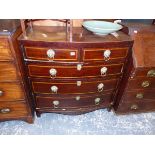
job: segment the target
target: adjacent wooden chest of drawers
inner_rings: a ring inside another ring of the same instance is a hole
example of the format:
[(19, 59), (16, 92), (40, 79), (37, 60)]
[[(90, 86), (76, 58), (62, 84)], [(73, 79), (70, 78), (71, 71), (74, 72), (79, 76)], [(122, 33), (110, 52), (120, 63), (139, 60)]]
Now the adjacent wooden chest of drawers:
[(27, 29), (26, 36), (22, 35), (20, 36), (19, 40), (21, 47), (21, 53), (23, 53), (23, 61), (25, 68), (28, 84), (31, 91), (35, 109), (38, 116), (42, 113), (49, 112), (53, 112), (67, 114), (80, 114), (102, 108), (110, 108), (113, 104), (113, 100), (124, 71), (127, 61), (131, 55), (131, 50), (133, 42), (128, 35), (122, 32), (118, 32), (119, 36), (118, 38), (110, 35), (104, 37), (95, 35), (81, 28), (73, 28), (72, 41), (68, 37), (65, 30), (59, 27), (55, 28), (50, 27), (33, 27), (33, 31), (29, 28)]
[[(26, 93), (22, 75), (21, 71), (20, 58), (18, 55), (19, 49), (17, 45), (17, 38), (21, 33), (20, 24), (18, 20), (0, 20), (0, 121), (11, 120), (17, 120), (17, 119), (26, 121), (30, 123), (34, 122), (33, 121), (32, 111), (29, 104), (27, 93)], [(2, 26), (5, 25), (4, 27)]]
[(141, 31), (136, 34), (134, 40), (133, 52), (133, 56), (129, 63), (128, 71), (124, 77), (124, 80), (122, 81), (122, 85), (120, 86), (118, 94), (114, 106), (116, 113), (120, 114), (133, 113), (144, 112), (155, 111), (155, 31), (153, 32), (149, 30), (144, 30), (146, 31)]

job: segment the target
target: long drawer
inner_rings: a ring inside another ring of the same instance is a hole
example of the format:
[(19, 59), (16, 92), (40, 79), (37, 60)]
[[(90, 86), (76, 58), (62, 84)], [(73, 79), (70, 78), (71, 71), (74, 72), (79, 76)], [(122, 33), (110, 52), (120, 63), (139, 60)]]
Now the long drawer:
[(127, 90), (128, 88), (128, 90), (135, 89), (155, 89), (155, 78), (142, 77), (137, 77), (139, 78), (130, 79), (128, 82)]
[(17, 71), (15, 65), (11, 62), (0, 62), (0, 81), (14, 81), (18, 79)]
[(114, 59), (118, 59), (118, 63), (120, 60), (120, 59), (125, 58), (127, 55), (128, 48), (119, 48), (107, 49), (103, 48), (102, 50), (102, 48), (98, 49), (94, 49), (90, 48), (92, 49), (83, 49), (84, 53), (84, 61), (110, 61)]
[(22, 117), (26, 117), (28, 113), (27, 110), (27, 108), (25, 102), (21, 101), (16, 102), (18, 101), (14, 102), (0, 102), (0, 120), (3, 119), (1, 120), (6, 119), (10, 119)]
[(57, 49), (42, 47), (25, 47), (25, 53), (26, 59), (40, 60), (49, 61), (77, 61), (78, 57), (78, 50), (76, 49)]
[(110, 80), (106, 80), (94, 81), (89, 82), (83, 81), (76, 81), (64, 82), (63, 80), (59, 81), (48, 82), (32, 81), (32, 86), (34, 93), (52, 94), (74, 94), (97, 93), (103, 93), (109, 91), (111, 91), (115, 89), (118, 81), (118, 79), (114, 79)]
[(155, 95), (155, 90), (138, 90), (136, 91), (131, 91), (125, 92), (125, 96), (124, 94), (123, 99), (124, 102), (128, 101), (133, 102), (131, 101), (135, 101), (150, 100), (155, 100), (155, 96), (154, 93)]
[(88, 77), (106, 77), (112, 75), (117, 75), (121, 74), (122, 69), (123, 65), (123, 64), (104, 65), (94, 65), (90, 66), (82, 65), (78, 65), (70, 66), (72, 65), (64, 66), (60, 66), (56, 65), (46, 66), (45, 62), (44, 65), (37, 64), (33, 65), (34, 64), (29, 64), (28, 67), (29, 76), (33, 77), (37, 77), (54, 78), (71, 78)]
[(3, 82), (1, 83), (0, 84), (0, 101), (6, 101), (23, 100), (24, 98), (24, 93), (22, 87), (20, 83)]
[(94, 96), (88, 96), (90, 97), (86, 96), (87, 97), (83, 96), (79, 96), (67, 98), (63, 98), (63, 96), (59, 97), (50, 97), (50, 96), (48, 97), (36, 96), (36, 107), (39, 108), (56, 108), (54, 109), (61, 108), (76, 108), (92, 106), (97, 106), (101, 105), (106, 106), (106, 107), (110, 105), (111, 99), (111, 95), (113, 94), (104, 94), (106, 95)]

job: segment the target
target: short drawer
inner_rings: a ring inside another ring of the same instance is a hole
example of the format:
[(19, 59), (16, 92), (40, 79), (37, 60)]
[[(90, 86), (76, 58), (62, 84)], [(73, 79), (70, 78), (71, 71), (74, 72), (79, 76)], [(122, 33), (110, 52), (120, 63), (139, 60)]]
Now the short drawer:
[(138, 90), (136, 91), (131, 91), (125, 92), (125, 94), (123, 98), (123, 100), (124, 102), (129, 101), (136, 101), (151, 100), (155, 100), (155, 96), (154, 93), (155, 95), (155, 90)]
[(155, 68), (147, 68), (141, 67), (143, 68), (139, 68), (134, 71), (132, 75), (134, 77), (138, 76), (143, 77), (149, 77), (147, 78), (151, 77), (153, 78), (154, 77), (155, 79)]
[(113, 80), (96, 81), (89, 82), (83, 81), (75, 81), (65, 82), (61, 81), (45, 82), (40, 82), (32, 81), (32, 85), (34, 93), (52, 94), (78, 94), (99, 93), (103, 93), (109, 91), (111, 91), (115, 89), (118, 81), (117, 79), (111, 79)]
[(28, 67), (29, 76), (33, 77), (37, 77), (56, 78), (71, 78), (88, 77), (105, 77), (113, 75), (117, 75), (121, 74), (122, 68), (123, 68), (123, 64), (103, 65), (94, 65), (90, 66), (82, 65), (78, 64), (80, 65), (69, 66), (71, 65), (65, 66), (59, 66), (53, 65), (49, 66), (36, 64), (35, 65), (31, 64), (29, 64)]
[(27, 106), (26, 108), (26, 103), (23, 101), (20, 101), (16, 102), (0, 102), (0, 120), (7, 119), (11, 119), (15, 118), (24, 117), (28, 115)]
[(113, 49), (84, 49), (84, 61), (104, 61), (102, 60), (106, 61), (110, 61), (114, 59), (121, 59), (126, 57), (127, 56), (128, 48), (117, 48)]
[(25, 47), (25, 55), (27, 59), (41, 60), (50, 61), (76, 61), (78, 58), (78, 50), (74, 49), (53, 49), (49, 48), (35, 47)]
[(54, 109), (61, 108), (80, 108), (84, 107), (95, 106), (104, 105), (106, 107), (110, 106), (111, 96), (111, 94), (106, 94), (106, 95), (90, 97), (87, 97), (79, 96), (67, 98), (63, 98), (63, 96), (61, 97), (46, 97), (36, 96), (36, 107), (39, 108), (56, 108)]
[(140, 77), (136, 77), (138, 78), (130, 79), (128, 83), (127, 90), (138, 89), (155, 89), (155, 79), (153, 78)]
[(6, 101), (23, 100), (24, 98), (24, 93), (22, 89), (22, 85), (21, 87), (20, 83), (2, 82), (4, 83), (0, 83), (0, 101)]
[(0, 81), (14, 81), (18, 79), (17, 71), (15, 65), (11, 62), (0, 62)]

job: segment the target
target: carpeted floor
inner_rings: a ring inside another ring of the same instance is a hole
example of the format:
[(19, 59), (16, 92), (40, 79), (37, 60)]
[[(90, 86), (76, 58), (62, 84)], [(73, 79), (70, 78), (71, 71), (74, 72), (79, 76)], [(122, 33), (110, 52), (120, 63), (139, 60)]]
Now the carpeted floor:
[(1, 122), (0, 125), (0, 134), (3, 135), (14, 135), (12, 134), (21, 135), (29, 135), (27, 134), (34, 135), (71, 135), (75, 134), (80, 135), (99, 135), (99, 134), (103, 135), (107, 134), (108, 135), (132, 134), (136, 135), (151, 134), (155, 134), (155, 113), (150, 113), (133, 115), (129, 115), (117, 116), (112, 113), (114, 112), (108, 112), (105, 110), (100, 110), (82, 115), (74, 116), (70, 116), (58, 114), (43, 114), (41, 118), (36, 118), (35, 123), (31, 125), (26, 123), (22, 121), (15, 121)]

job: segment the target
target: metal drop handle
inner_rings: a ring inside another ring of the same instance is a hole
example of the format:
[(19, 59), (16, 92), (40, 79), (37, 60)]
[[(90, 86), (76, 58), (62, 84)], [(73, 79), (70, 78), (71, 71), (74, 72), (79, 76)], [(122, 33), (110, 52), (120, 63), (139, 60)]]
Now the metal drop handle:
[(56, 52), (52, 49), (48, 49), (50, 50), (47, 50), (47, 54), (48, 58), (53, 59), (54, 59), (55, 53)]
[(104, 87), (104, 85), (105, 84), (101, 83), (96, 87), (98, 88), (98, 92), (102, 92)]
[(155, 70), (149, 70), (147, 74), (148, 77), (155, 77)]
[(2, 108), (4, 109), (0, 109), (0, 113), (5, 114), (10, 112), (11, 110), (8, 108)]
[(138, 109), (138, 105), (134, 104), (131, 106), (131, 110), (137, 110)]
[(149, 81), (143, 81), (141, 85), (143, 88), (144, 86), (144, 88), (149, 86), (150, 85)]
[(99, 105), (100, 104), (100, 100), (102, 99), (99, 98), (95, 98), (95, 105)]
[(57, 71), (57, 70), (53, 68), (49, 70), (49, 72), (52, 77), (56, 77)]
[(106, 67), (102, 67), (101, 70), (101, 76), (106, 76), (106, 75), (108, 68)]
[(141, 99), (145, 96), (141, 93), (137, 93), (139, 94), (136, 94), (136, 98)]
[(58, 88), (57, 86), (52, 86), (51, 89), (52, 93), (53, 93), (57, 94)]
[(103, 56), (104, 54), (104, 60), (107, 61), (110, 59), (111, 51), (109, 50), (105, 50)]
[(3, 94), (3, 91), (1, 89), (0, 91), (0, 96), (4, 95)]
[(61, 103), (57, 100), (55, 100), (52, 102), (54, 106), (54, 108), (59, 108), (57, 106)]

